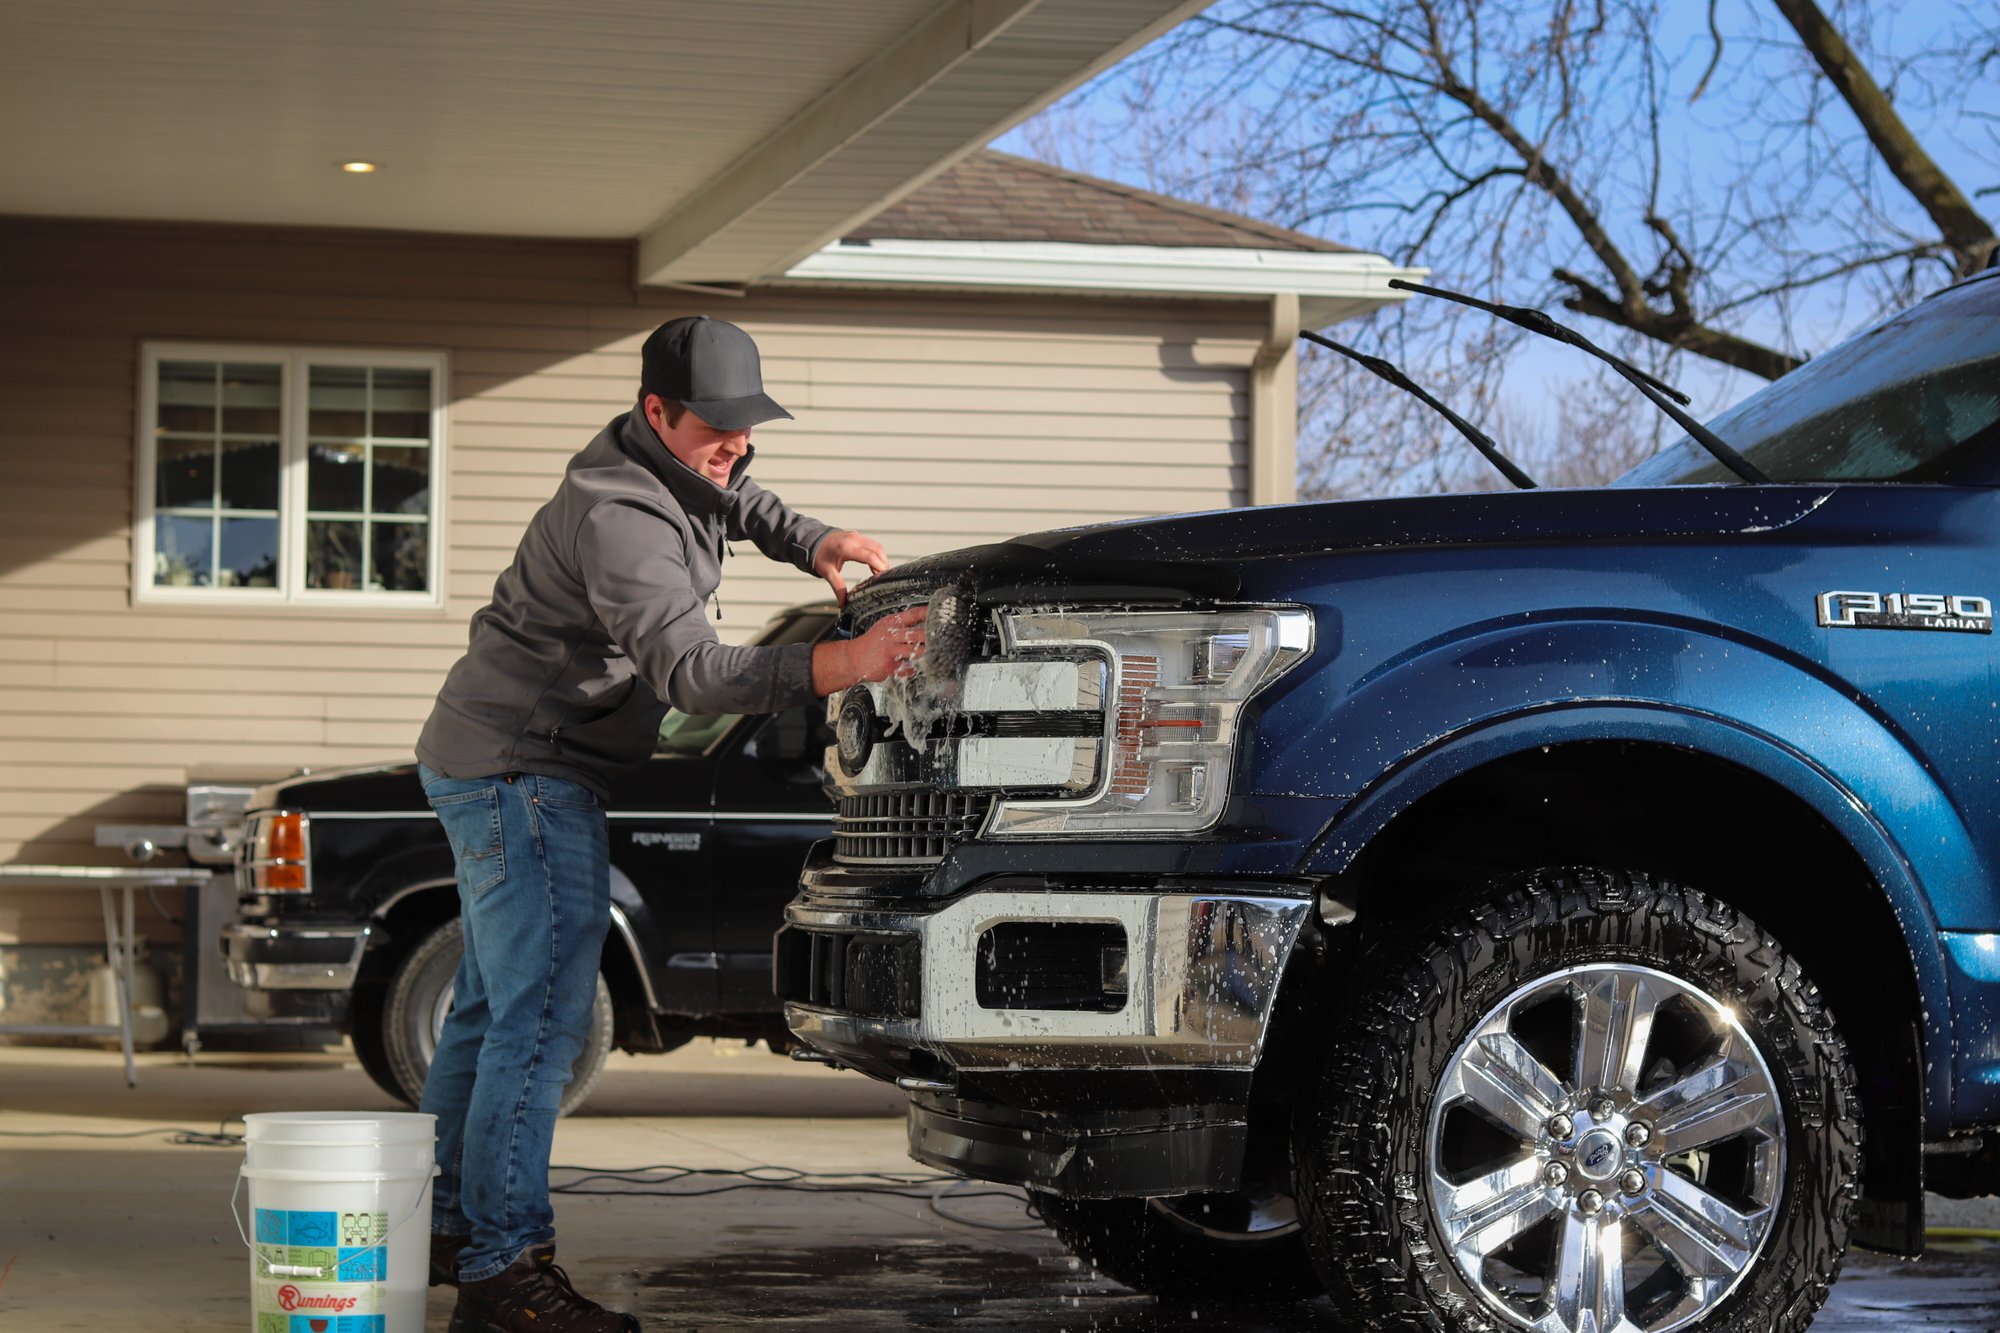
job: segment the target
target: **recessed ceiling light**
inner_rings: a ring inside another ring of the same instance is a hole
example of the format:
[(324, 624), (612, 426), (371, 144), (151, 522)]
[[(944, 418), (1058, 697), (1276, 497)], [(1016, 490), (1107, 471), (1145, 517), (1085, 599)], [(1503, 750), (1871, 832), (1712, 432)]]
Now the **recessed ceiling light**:
[(366, 174), (375, 172), (377, 167), (376, 163), (365, 161), (347, 161), (340, 164), (343, 171), (355, 174)]

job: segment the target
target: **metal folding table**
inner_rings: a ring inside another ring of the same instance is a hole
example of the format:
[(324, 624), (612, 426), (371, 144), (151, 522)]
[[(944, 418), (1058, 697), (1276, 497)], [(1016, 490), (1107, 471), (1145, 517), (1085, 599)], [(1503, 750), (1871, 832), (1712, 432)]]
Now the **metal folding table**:
[(107, 952), (118, 994), (119, 1024), (0, 1024), (0, 1034), (63, 1036), (119, 1036), (128, 1087), (136, 1087), (131, 1008), (136, 937), (134, 895), (140, 890), (197, 886), (210, 880), (213, 871), (187, 868), (133, 869), (87, 866), (15, 865), (0, 867), (0, 890), (71, 891), (93, 890), (100, 896)]

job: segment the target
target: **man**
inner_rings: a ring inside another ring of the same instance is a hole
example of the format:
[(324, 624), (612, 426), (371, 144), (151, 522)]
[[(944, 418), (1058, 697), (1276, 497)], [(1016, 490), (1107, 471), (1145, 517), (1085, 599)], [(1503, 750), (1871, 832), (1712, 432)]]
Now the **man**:
[(535, 515), (489, 603), (472, 617), (469, 650), (451, 670), (417, 744), (422, 783), (454, 849), (466, 951), (420, 1105), (437, 1116), (439, 1174), (433, 1205), (433, 1280), (459, 1286), (452, 1333), (617, 1333), (640, 1325), (579, 1295), (555, 1265), (547, 1173), (556, 1110), (587, 1031), (609, 911), (608, 840), (603, 806), (613, 776), (650, 755), (668, 702), (688, 713), (773, 713), (867, 680), (908, 673), (923, 645), (922, 610), (883, 619), (855, 640), (767, 647), (723, 646), (705, 617), (727, 542), (739, 539), (825, 579), (844, 603), (843, 564), (889, 565), (879, 542), (800, 516), (748, 478), (751, 427), (788, 414), (764, 393), (756, 345), (739, 327), (700, 316), (667, 322), (644, 342), (640, 399), (571, 460), (553, 498)]

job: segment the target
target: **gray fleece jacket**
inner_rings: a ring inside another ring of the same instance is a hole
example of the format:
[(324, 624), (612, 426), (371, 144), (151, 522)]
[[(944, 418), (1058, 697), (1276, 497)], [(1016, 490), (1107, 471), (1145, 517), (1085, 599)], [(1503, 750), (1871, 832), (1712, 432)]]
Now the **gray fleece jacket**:
[(768, 556), (810, 572), (813, 554), (829, 525), (797, 514), (746, 476), (752, 456), (740, 459), (725, 490), (673, 457), (638, 410), (617, 417), (570, 462), (552, 499), (531, 520), (511, 565), (497, 578), (491, 602), (472, 617), (468, 652), (451, 669), (416, 745), (418, 758), (445, 776), (470, 779), (517, 771), (570, 779), (607, 798), (610, 779), (650, 755), (668, 702), (688, 713), (767, 713), (811, 700), (811, 644), (745, 648), (721, 644), (705, 615), (729, 540), (749, 540)]

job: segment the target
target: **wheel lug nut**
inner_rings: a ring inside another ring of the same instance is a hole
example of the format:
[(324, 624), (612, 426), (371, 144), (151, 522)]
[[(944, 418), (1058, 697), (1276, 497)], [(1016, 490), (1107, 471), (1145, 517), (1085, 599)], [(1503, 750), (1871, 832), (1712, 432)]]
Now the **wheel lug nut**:
[(1587, 1214), (1595, 1214), (1601, 1210), (1604, 1201), (1602, 1195), (1597, 1190), (1587, 1190), (1578, 1196), (1577, 1202), (1580, 1209)]
[(1566, 1183), (1569, 1177), (1569, 1169), (1561, 1162), (1550, 1162), (1545, 1170), (1544, 1175), (1546, 1183), (1552, 1186), (1561, 1186)]
[(1628, 1145), (1635, 1148), (1643, 1147), (1650, 1142), (1652, 1132), (1649, 1126), (1641, 1122), (1634, 1122), (1628, 1126), (1625, 1135)]
[(1546, 1132), (1551, 1139), (1566, 1140), (1574, 1136), (1575, 1128), (1573, 1119), (1568, 1114), (1559, 1114), (1552, 1117), (1545, 1126)]
[(1609, 1097), (1602, 1097), (1595, 1100), (1590, 1108), (1593, 1118), (1601, 1122), (1610, 1119), (1615, 1112), (1615, 1104)]
[(1621, 1187), (1624, 1193), (1631, 1195), (1637, 1195), (1644, 1190), (1646, 1183), (1646, 1178), (1643, 1172), (1637, 1169), (1629, 1169), (1621, 1176)]

